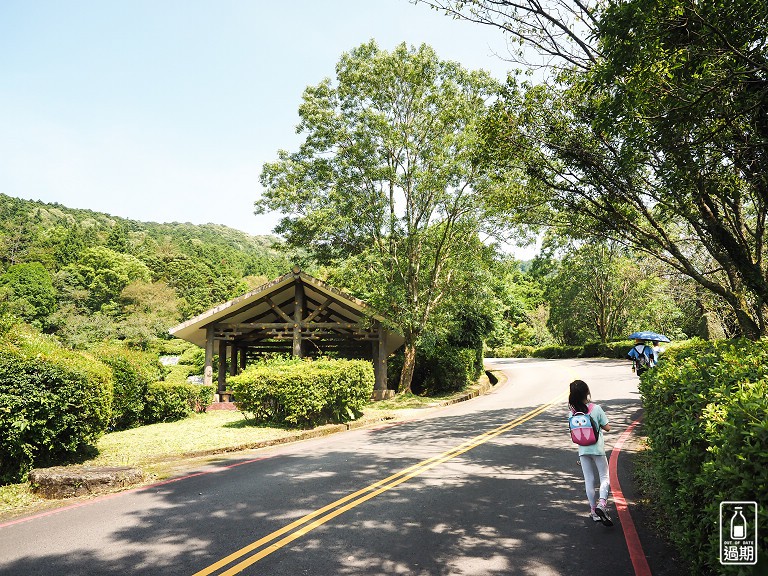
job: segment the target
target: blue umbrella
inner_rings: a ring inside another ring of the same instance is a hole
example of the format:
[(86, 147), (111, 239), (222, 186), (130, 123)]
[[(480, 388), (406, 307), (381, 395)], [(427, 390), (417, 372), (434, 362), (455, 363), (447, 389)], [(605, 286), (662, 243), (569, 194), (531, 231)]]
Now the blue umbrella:
[(629, 335), (629, 339), (649, 340), (653, 341), (670, 342), (669, 338), (661, 334), (650, 331), (641, 331), (639, 332), (635, 332)]

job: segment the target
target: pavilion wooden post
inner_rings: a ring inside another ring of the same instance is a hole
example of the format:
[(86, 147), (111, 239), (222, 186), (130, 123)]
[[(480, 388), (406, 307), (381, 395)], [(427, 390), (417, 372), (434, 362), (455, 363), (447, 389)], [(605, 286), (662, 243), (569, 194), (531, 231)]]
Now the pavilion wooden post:
[(381, 324), (378, 320), (375, 325), (377, 333), (377, 338), (374, 342), (374, 353), (373, 357), (374, 373), (375, 380), (373, 398), (375, 400), (382, 400), (390, 398), (394, 396), (394, 391), (387, 388), (387, 351), (386, 332)]
[(247, 359), (246, 354), (247, 348), (244, 347), (240, 349), (240, 371), (244, 370), (247, 366)]
[(212, 365), (214, 349), (214, 330), (212, 326), (207, 326), (206, 331), (205, 359), (204, 370), (204, 376), (203, 381), (204, 385), (212, 385)]
[(229, 376), (236, 376), (238, 368), (238, 358), (239, 348), (233, 344), (230, 347)]
[(301, 325), (304, 317), (305, 299), (304, 286), (294, 268), (296, 277), (295, 286), (295, 293), (293, 325), (293, 357), (303, 358), (303, 350), (301, 332)]
[(218, 401), (223, 401), (222, 397), (226, 389), (227, 357), (226, 359), (227, 347), (227, 342), (223, 340), (219, 340), (219, 356), (218, 379), (218, 384), (217, 391)]

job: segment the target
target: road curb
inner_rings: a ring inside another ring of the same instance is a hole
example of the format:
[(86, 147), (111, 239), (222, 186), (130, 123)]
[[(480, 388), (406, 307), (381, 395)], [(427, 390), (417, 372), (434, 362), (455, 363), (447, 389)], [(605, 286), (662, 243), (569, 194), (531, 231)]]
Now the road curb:
[(651, 576), (651, 571), (628, 504), (624, 496), (618, 476), (618, 461), (625, 442), (630, 438), (635, 427), (640, 423), (642, 419), (636, 419), (624, 430), (615, 443), (611, 452), (609, 463), (610, 482), (614, 503), (622, 528), (635, 576)]
[[(171, 459), (163, 457), (147, 461), (148, 465), (175, 462), (181, 464), (185, 460), (189, 460), (281, 445), (313, 439), (351, 430), (377, 426), (385, 422), (395, 423), (413, 419), (413, 411), (401, 415), (395, 410), (376, 418), (356, 420), (345, 424), (327, 425), (278, 438), (212, 449), (189, 452)], [(498, 386), (507, 382), (506, 376), (500, 371), (488, 371), (461, 396), (442, 401), (418, 410), (425, 412), (472, 399), (488, 393)], [(151, 486), (184, 479), (190, 474), (181, 474), (177, 476), (171, 476), (164, 480), (157, 480), (130, 488), (127, 486), (122, 489), (113, 487), (110, 494), (102, 494), (100, 498), (117, 496), (122, 493), (145, 489)], [(78, 502), (81, 497), (53, 499), (48, 502), (60, 501), (64, 507), (43, 514), (45, 515), (74, 506), (80, 506), (98, 500), (98, 498)], [(4, 522), (0, 521), (0, 527), (40, 516), (33, 512), (30, 517), (21, 512), (22, 517)], [(491, 372), (496, 382), (492, 384), (487, 374)], [(72, 504), (64, 504), (67, 500)], [(90, 494), (91, 499), (96, 494)]]

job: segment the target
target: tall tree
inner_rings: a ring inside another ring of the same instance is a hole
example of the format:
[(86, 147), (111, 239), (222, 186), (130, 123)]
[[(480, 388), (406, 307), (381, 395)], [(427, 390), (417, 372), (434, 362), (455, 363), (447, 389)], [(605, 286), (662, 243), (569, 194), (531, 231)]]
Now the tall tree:
[(577, 235), (609, 237), (665, 262), (726, 302), (736, 316), (742, 334), (755, 339), (768, 333), (768, 260), (766, 250), (768, 119), (768, 61), (765, 50), (768, 27), (768, 6), (765, 1), (714, 2), (705, 4), (691, 0), (633, 0), (608, 2), (594, 18), (598, 58), (586, 69), (576, 69), (559, 77), (566, 88), (533, 87), (524, 94), (512, 84), (487, 123), (485, 161), (497, 170), (500, 193), (495, 197), (522, 218), (537, 217), (540, 223), (559, 224)]
[(671, 297), (667, 282), (657, 274), (652, 261), (632, 258), (622, 246), (611, 243), (593, 241), (567, 247), (560, 260), (557, 272), (547, 282), (547, 293), (551, 306), (550, 324), (554, 332), (567, 344), (576, 344), (597, 339), (604, 343), (615, 338), (624, 338), (633, 330), (652, 329), (676, 338), (685, 336), (680, 329), (682, 314)]
[(509, 56), (511, 60), (527, 67), (544, 67), (559, 70), (579, 69), (588, 70), (599, 57), (599, 50), (595, 41), (600, 3), (596, 0), (552, 0), (545, 2), (538, 0), (415, 0), (453, 17), (498, 28), (511, 40)]
[(376, 279), (377, 292), (369, 296), (394, 320), (405, 335), (405, 360), (398, 389), (409, 391), (414, 368), (416, 342), (435, 311), (451, 291), (451, 281), (482, 227), (488, 224), (476, 191), (483, 177), (471, 161), (471, 150), (477, 139), (476, 126), (496, 85), (484, 72), (467, 72), (455, 63), (440, 60), (430, 47), (408, 48), (404, 43), (387, 53), (371, 41), (343, 55), (337, 66), (335, 83), (328, 79), (305, 90), (297, 131), (306, 136), (297, 153), (279, 152), (279, 160), (265, 165), (261, 179), (266, 191), (256, 205), (257, 211), (280, 210), (286, 215), (277, 228), (293, 246), (307, 246), (322, 263), (354, 256), (361, 262), (361, 273)]

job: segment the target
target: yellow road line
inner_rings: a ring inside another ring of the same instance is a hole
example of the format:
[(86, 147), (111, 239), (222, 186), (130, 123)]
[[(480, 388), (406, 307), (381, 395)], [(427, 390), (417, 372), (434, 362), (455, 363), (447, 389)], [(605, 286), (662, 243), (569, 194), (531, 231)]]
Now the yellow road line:
[(562, 393), (550, 401), (505, 424), (462, 443), (448, 451), (418, 463), (331, 503), (240, 549), (193, 575), (194, 576), (207, 576), (293, 530), (293, 532), (256, 553), (224, 572), (219, 576), (233, 576), (268, 555), (325, 523), (351, 509), (446, 461), (456, 457), (521, 424), (537, 416), (567, 397), (567, 393)]

